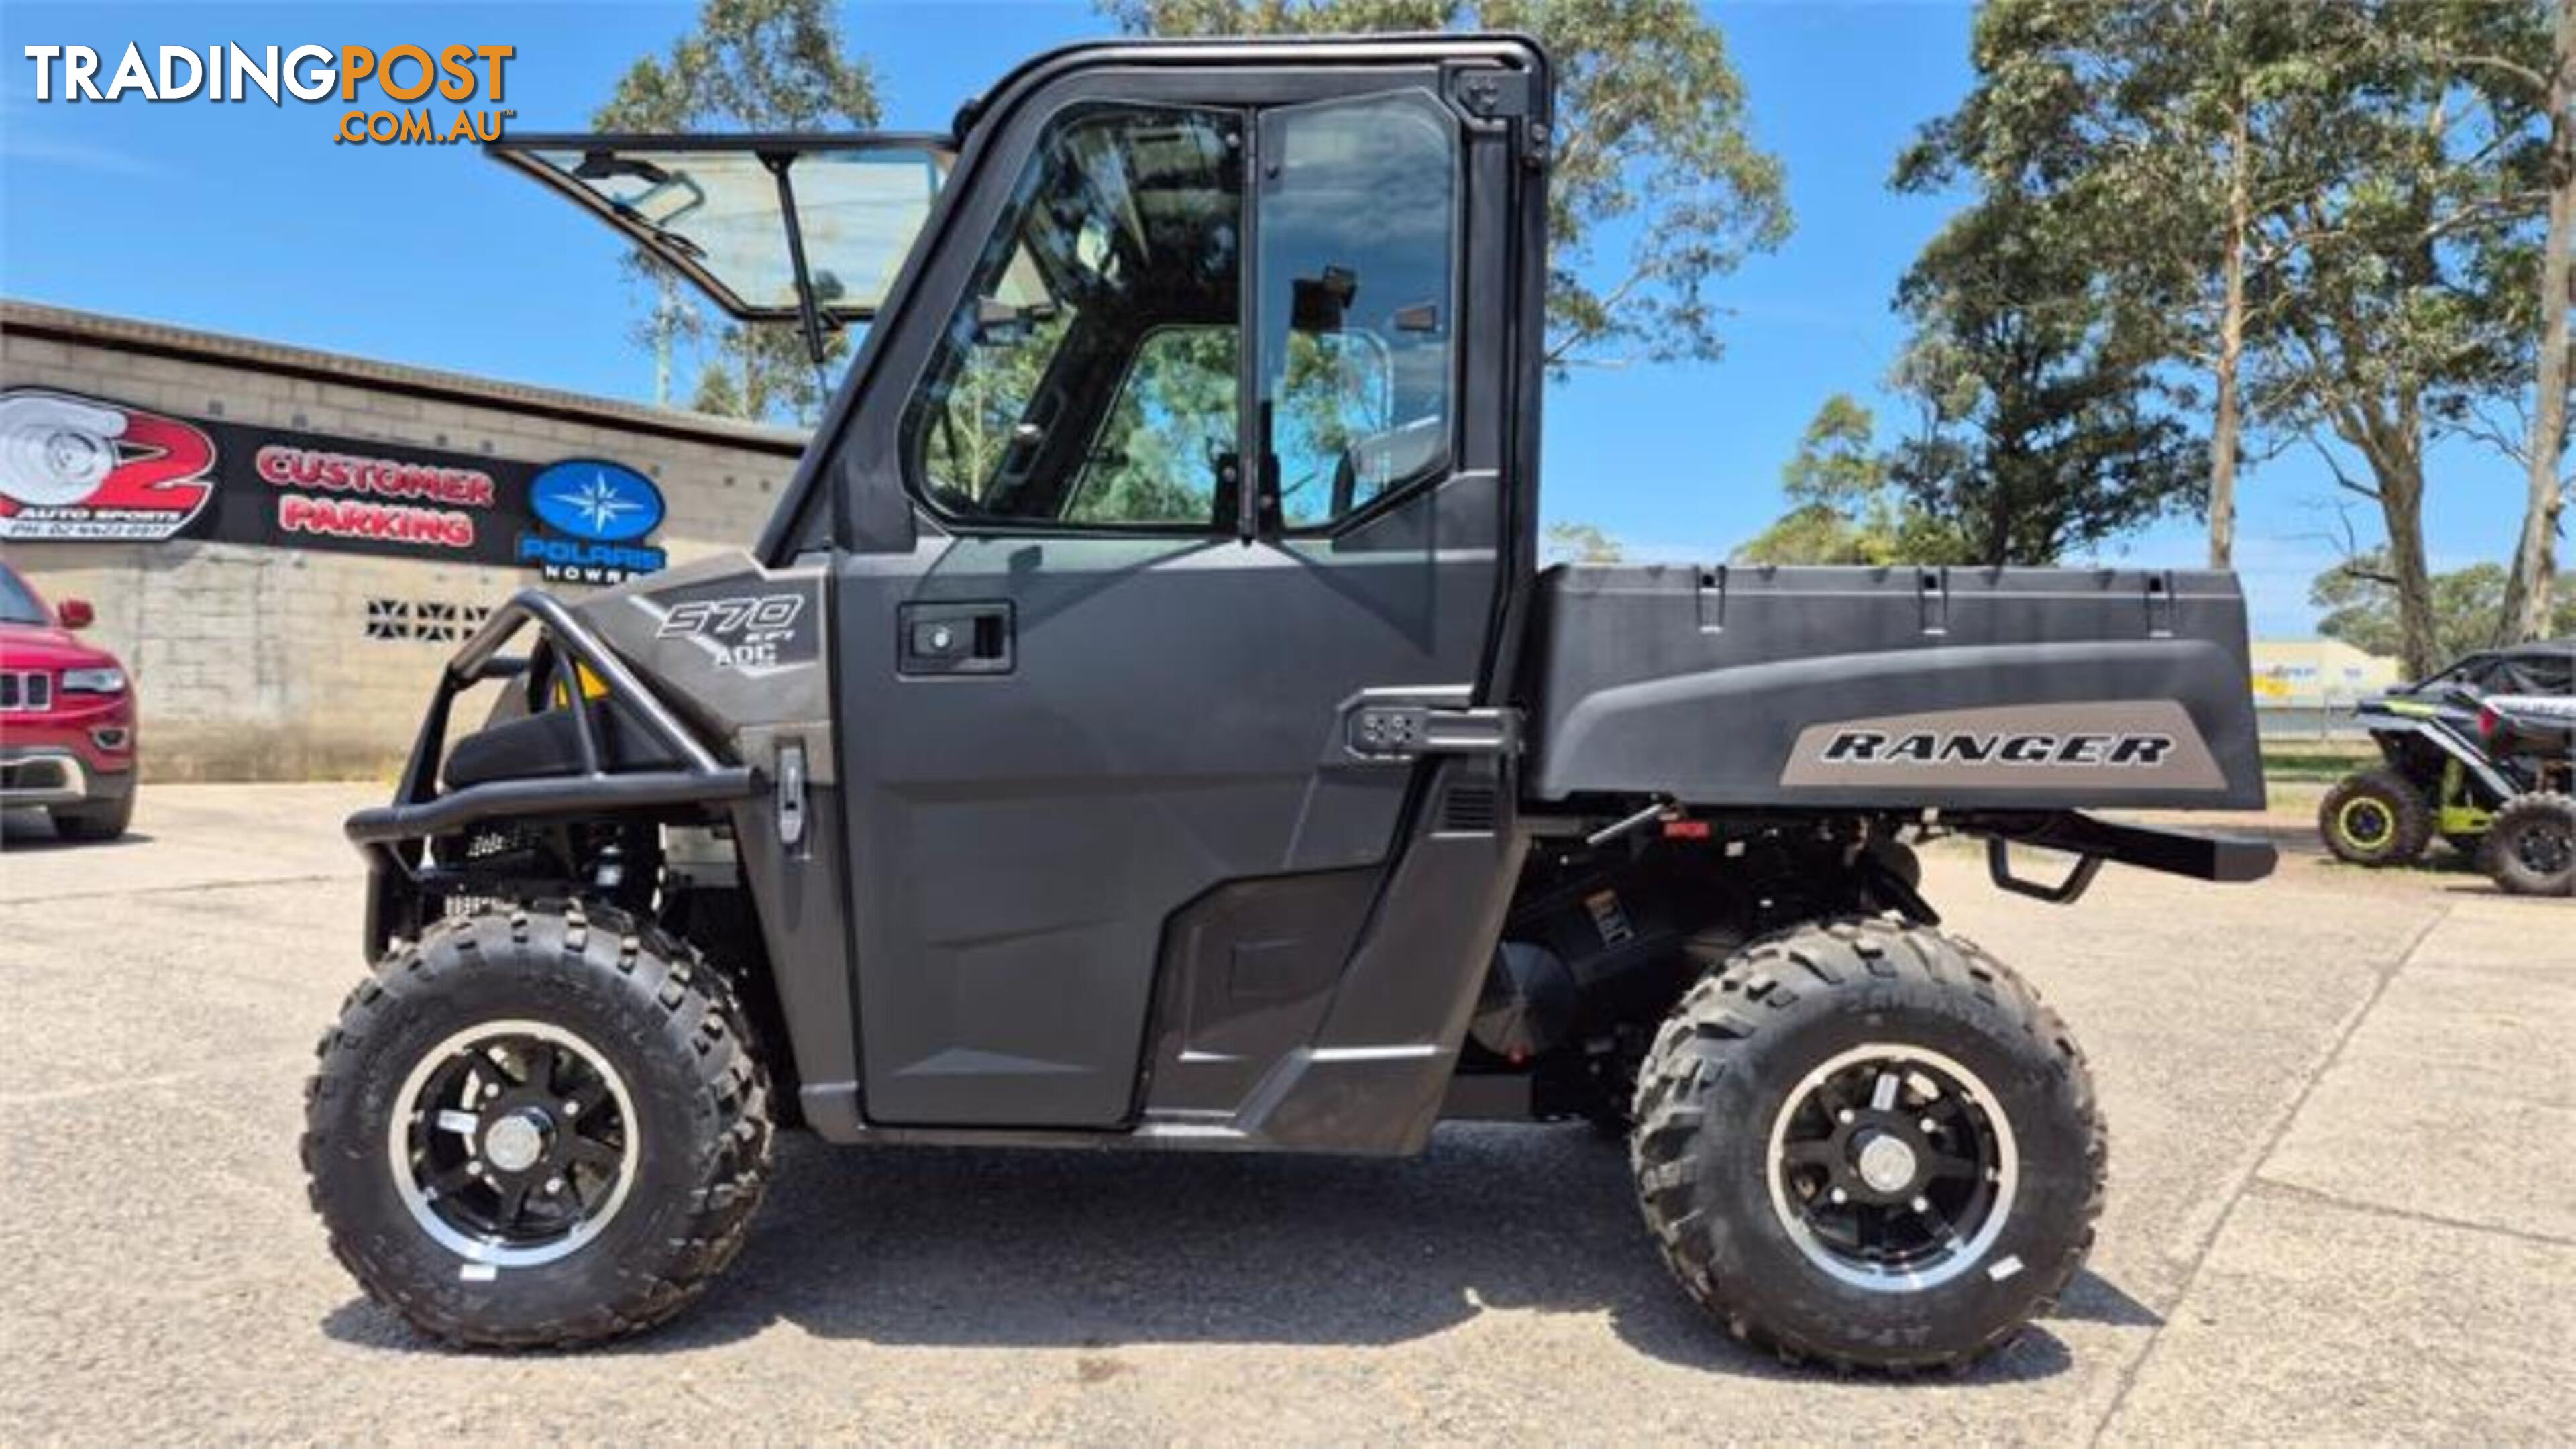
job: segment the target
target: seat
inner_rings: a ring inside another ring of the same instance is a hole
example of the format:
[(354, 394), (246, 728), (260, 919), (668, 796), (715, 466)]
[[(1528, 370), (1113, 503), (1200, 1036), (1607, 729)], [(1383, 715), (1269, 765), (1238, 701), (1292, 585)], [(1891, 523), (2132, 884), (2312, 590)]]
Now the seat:
[[(557, 709), (495, 723), (458, 740), (449, 752), (442, 775), (448, 788), (457, 789), (505, 780), (569, 776), (582, 772), (577, 719), (571, 710)], [(647, 728), (614, 703), (592, 709), (599, 728), (602, 766), (612, 771), (669, 768), (679, 761)]]

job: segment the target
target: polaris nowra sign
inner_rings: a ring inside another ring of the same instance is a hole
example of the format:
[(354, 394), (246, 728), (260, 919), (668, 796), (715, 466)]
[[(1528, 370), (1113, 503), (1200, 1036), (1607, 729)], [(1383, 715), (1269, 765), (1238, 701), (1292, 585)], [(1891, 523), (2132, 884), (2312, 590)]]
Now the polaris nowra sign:
[(540, 526), (519, 535), (515, 547), (518, 561), (538, 568), (547, 580), (609, 584), (662, 569), (667, 558), (663, 549), (641, 542), (665, 517), (665, 503), (654, 483), (632, 468), (605, 460), (583, 459), (556, 463), (539, 472), (529, 485), (529, 506)]

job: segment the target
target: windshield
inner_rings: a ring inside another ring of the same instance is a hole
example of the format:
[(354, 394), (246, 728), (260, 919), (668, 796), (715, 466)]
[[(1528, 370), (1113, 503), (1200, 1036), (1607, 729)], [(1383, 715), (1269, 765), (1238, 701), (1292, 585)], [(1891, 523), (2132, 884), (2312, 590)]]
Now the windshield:
[(0, 623), (41, 625), (49, 622), (44, 609), (31, 590), (9, 569), (0, 566)]
[(500, 153), (585, 201), (652, 251), (700, 283), (722, 307), (739, 315), (793, 317), (798, 309), (796, 279), (773, 160), (787, 167), (818, 312), (834, 320), (866, 320), (879, 308), (943, 181), (949, 156), (928, 144), (874, 142), (844, 147), (813, 139), (775, 142), (707, 138), (700, 144), (601, 137), (535, 141)]

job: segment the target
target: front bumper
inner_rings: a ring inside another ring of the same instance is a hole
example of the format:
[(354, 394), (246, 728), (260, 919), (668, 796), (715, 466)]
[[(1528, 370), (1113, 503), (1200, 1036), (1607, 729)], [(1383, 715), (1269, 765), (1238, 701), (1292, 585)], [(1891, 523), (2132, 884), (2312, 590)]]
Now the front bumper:
[(115, 694), (55, 693), (50, 708), (0, 713), (0, 804), (9, 807), (70, 805), (115, 799), (132, 791), (137, 754), (137, 711), (131, 689)]
[(75, 806), (120, 798), (132, 792), (134, 777), (129, 761), (124, 769), (108, 770), (94, 768), (72, 750), (56, 746), (12, 746), (0, 751), (0, 808)]

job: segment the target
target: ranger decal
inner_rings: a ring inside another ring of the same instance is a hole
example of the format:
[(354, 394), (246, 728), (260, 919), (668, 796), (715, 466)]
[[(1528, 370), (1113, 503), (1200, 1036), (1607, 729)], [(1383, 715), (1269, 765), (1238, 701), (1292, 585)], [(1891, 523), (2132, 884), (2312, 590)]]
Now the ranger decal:
[(1919, 731), (1895, 735), (1881, 730), (1849, 729), (1835, 734), (1822, 751), (1824, 761), (1896, 764), (1999, 762), (2006, 765), (2155, 767), (2176, 747), (2174, 737), (2164, 734), (2015, 734)]
[(2010, 705), (1828, 721), (1804, 726), (1795, 737), (1780, 777), (1782, 786), (1828, 788), (2010, 789), (2034, 792), (2034, 797), (2086, 790), (2224, 790), (2224, 778), (2194, 720), (2175, 700), (2097, 700)]

